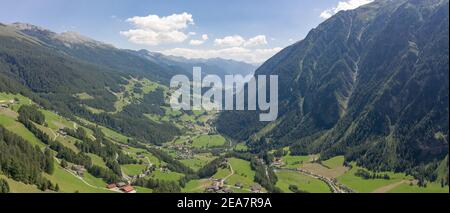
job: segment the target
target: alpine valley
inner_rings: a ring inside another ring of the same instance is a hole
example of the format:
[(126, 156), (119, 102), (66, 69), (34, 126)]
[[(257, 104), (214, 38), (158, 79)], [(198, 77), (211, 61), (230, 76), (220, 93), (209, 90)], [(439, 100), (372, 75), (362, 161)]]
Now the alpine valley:
[[(339, 193), (356, 192), (449, 192), (449, 19), (449, 0), (377, 0), (356, 9), (339, 12), (309, 32), (305, 38), (284, 49), (258, 67), (244, 62), (219, 58), (207, 59), (191, 59), (142, 50), (120, 49), (73, 32), (58, 33), (27, 23), (0, 24), (0, 192), (32, 192), (159, 193), (163, 192), (210, 193), (262, 193), (285, 192)], [(279, 75), (279, 109), (278, 120), (260, 123), (258, 111), (176, 111), (170, 107), (169, 98), (173, 91), (169, 86), (170, 79), (177, 74), (191, 76), (193, 66), (201, 66), (203, 74)]]

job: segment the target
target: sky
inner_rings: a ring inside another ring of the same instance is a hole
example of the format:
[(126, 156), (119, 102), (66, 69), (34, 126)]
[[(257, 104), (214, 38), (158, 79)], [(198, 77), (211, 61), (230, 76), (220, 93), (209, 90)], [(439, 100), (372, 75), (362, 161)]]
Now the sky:
[(97, 40), (122, 48), (138, 50), (145, 49), (170, 55), (183, 56), (189, 58), (207, 58), (220, 57), (258, 64), (263, 62), (285, 47), (290, 45), (304, 38), (310, 30), (339, 11), (351, 9), (368, 3), (373, 0), (221, 0), (76, 0), (0, 0), (0, 23), (24, 22), (43, 27), (56, 32), (74, 31)]

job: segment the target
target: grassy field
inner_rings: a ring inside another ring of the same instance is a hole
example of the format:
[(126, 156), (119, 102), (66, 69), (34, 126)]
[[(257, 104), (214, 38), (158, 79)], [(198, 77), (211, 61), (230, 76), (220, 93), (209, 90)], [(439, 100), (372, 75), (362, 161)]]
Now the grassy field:
[(163, 172), (159, 170), (157, 170), (153, 172), (152, 173), (149, 177), (155, 179), (171, 181), (177, 181), (181, 179), (184, 175), (180, 173), (174, 172)]
[(330, 189), (326, 183), (322, 181), (312, 177), (304, 175), (298, 172), (292, 171), (277, 171), (276, 174), (278, 178), (278, 182), (275, 185), (285, 192), (290, 192), (292, 191), (288, 189), (290, 185), (295, 185), (297, 186), (299, 190), (305, 191), (313, 193), (327, 193), (331, 192)]
[(351, 162), (352, 168), (344, 174), (337, 178), (339, 182), (349, 187), (357, 192), (367, 193), (372, 192), (384, 186), (390, 185), (403, 180), (409, 180), (413, 179), (413, 178), (402, 173), (384, 172), (381, 174), (387, 174), (390, 176), (390, 180), (382, 179), (364, 179), (355, 175), (355, 172), (359, 169), (363, 169), (354, 163)]
[(201, 168), (216, 158), (209, 153), (200, 153), (202, 154), (197, 154), (192, 157), (194, 158), (180, 160), (182, 163), (191, 168), (194, 170), (197, 170)]
[(235, 145), (234, 150), (237, 151), (247, 151), (248, 149), (248, 148), (245, 143), (239, 143)]
[(133, 175), (137, 175), (142, 173), (147, 167), (147, 165), (145, 164), (125, 164), (127, 165), (122, 165), (121, 167), (124, 173), (131, 176)]
[(283, 156), (282, 159), (284, 164), (283, 167), (287, 168), (291, 168), (295, 169), (299, 167), (304, 163), (308, 162), (310, 160), (310, 156), (297, 156), (285, 155), (287, 156)]
[(402, 184), (396, 187), (389, 191), (387, 192), (392, 193), (449, 193), (449, 186), (441, 187), (441, 185), (437, 183), (428, 183), (426, 187), (420, 187), (415, 184), (409, 185), (411, 184), (406, 183), (402, 183)]
[(75, 146), (76, 142), (82, 142), (82, 141), (77, 139), (70, 136), (62, 137), (63, 136), (58, 136), (57, 139), (57, 141), (61, 142), (63, 145), (71, 149), (77, 153), (79, 152), (79, 149)]
[[(132, 147), (127, 147), (129, 148), (124, 149), (125, 152), (131, 154), (132, 156), (134, 155), (137, 159), (137, 153), (143, 153), (141, 154), (148, 158), (150, 162), (154, 165), (158, 167), (161, 165), (161, 161), (156, 157), (150, 153), (149, 154), (146, 150)], [(147, 163), (147, 160), (145, 159), (141, 159), (145, 162), (143, 163)]]
[(162, 117), (158, 115), (154, 114), (144, 114), (144, 116), (152, 121), (159, 123), (161, 123)]
[(211, 185), (211, 181), (206, 179), (202, 179), (200, 180), (192, 180), (188, 182), (182, 190), (182, 192), (189, 193), (200, 193), (204, 192), (205, 188), (210, 185)]
[(100, 178), (95, 177), (90, 174), (86, 172), (83, 177), (84, 180), (88, 183), (94, 186), (102, 188), (106, 188), (104, 187), (108, 184)]
[(200, 160), (196, 158), (192, 158), (190, 159), (186, 159), (180, 160), (180, 162), (196, 171), (201, 168), (205, 165), (207, 164), (207, 162)]
[(28, 141), (31, 145), (35, 146), (36, 145), (42, 148), (47, 146), (38, 139), (24, 126), (19, 122), (15, 120), (15, 119), (0, 113), (0, 124), (10, 131), (20, 136), (24, 139)]
[(323, 165), (328, 168), (333, 169), (343, 165), (344, 161), (344, 156), (337, 156), (332, 158), (331, 158), (327, 160), (321, 162), (322, 164)]
[(74, 97), (75, 97), (81, 100), (87, 100), (94, 99), (94, 97), (85, 92), (81, 93), (79, 93), (74, 95)]
[(31, 185), (16, 181), (5, 176), (1, 174), (0, 175), (0, 179), (3, 179), (7, 181), (10, 189), (11, 194), (12, 193), (39, 193), (44, 191), (39, 190), (36, 185)]
[(72, 193), (77, 191), (79, 192), (94, 193), (104, 193), (111, 192), (109, 190), (90, 186), (83, 182), (82, 180), (66, 171), (55, 162), (55, 170), (53, 174), (52, 175), (44, 174), (44, 178), (45, 177), (53, 183), (58, 184), (61, 192), (72, 192)]
[(91, 159), (93, 164), (100, 167), (105, 168), (107, 168), (106, 164), (102, 158), (97, 155), (91, 153), (87, 153), (87, 154)]
[(58, 130), (58, 129), (66, 127), (72, 129), (74, 129), (74, 123), (58, 115), (53, 112), (46, 110), (39, 109), (44, 114), (46, 123), (48, 124), (48, 127), (54, 130)]
[(228, 169), (220, 168), (219, 168), (215, 174), (214, 173), (213, 178), (218, 179), (222, 179), (229, 175), (232, 172), (227, 168)]
[[(86, 125), (87, 124), (97, 126), (100, 128), (107, 138), (114, 140), (114, 141), (126, 144), (127, 143), (129, 138), (115, 131), (103, 126), (95, 124), (82, 118), (78, 117), (77, 117), (80, 121)], [(88, 135), (93, 135), (92, 130), (88, 129), (86, 129), (88, 133)]]
[(152, 189), (147, 188), (138, 186), (133, 186), (137, 193), (152, 193)]
[(241, 183), (244, 188), (248, 188), (255, 184), (254, 180), (255, 172), (251, 169), (250, 164), (250, 162), (240, 159), (235, 158), (231, 158), (230, 157), (229, 162), (232, 167), (234, 171), (234, 174), (226, 180), (227, 184), (230, 185), (234, 185), (237, 183)]
[(56, 130), (40, 125), (39, 125), (35, 123), (36, 126), (42, 131), (53, 139), (59, 142), (66, 147), (71, 149), (72, 150), (77, 153), (79, 152), (79, 149), (75, 145), (77, 141), (81, 141), (77, 139), (70, 136), (66, 136), (64, 137), (56, 133)]
[(198, 148), (211, 148), (224, 146), (226, 142), (225, 138), (220, 135), (203, 135), (193, 139), (193, 144), (192, 142), (193, 147)]
[(10, 102), (8, 101), (14, 100), (14, 104), (11, 104), (10, 107), (12, 110), (17, 112), (20, 107), (21, 106), (25, 104), (25, 105), (29, 105), (33, 103), (30, 99), (26, 97), (19, 94), (12, 94), (8, 93), (0, 92), (0, 103), (3, 104), (7, 104)]
[(119, 142), (123, 143), (127, 143), (129, 137), (123, 135), (115, 131), (105, 127), (102, 126), (100, 127), (102, 131), (105, 135), (106, 137)]

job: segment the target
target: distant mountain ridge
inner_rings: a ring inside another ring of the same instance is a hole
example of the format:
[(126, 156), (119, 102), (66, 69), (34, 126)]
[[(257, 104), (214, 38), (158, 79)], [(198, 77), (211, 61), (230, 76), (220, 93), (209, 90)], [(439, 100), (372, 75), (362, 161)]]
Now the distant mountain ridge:
[[(97, 41), (72, 31), (60, 33), (59, 34), (40, 27), (25, 23), (13, 23), (10, 26), (27, 35), (38, 39), (46, 44), (77, 58), (96, 64), (119, 70), (130, 69), (138, 73), (149, 72), (156, 76), (161, 75), (165, 73), (173, 75), (180, 73), (189, 74), (192, 72), (192, 66), (201, 66), (206, 74), (216, 74), (220, 75), (231, 74), (240, 74), (245, 75), (252, 74), (256, 68), (254, 65), (236, 61), (218, 58), (210, 59), (188, 59), (181, 57), (167, 56), (160, 53), (152, 52), (145, 50), (141, 50), (137, 51), (117, 48), (112, 45)], [(172, 76), (161, 76), (156, 79), (165, 82)], [(149, 59), (145, 63), (138, 59)], [(138, 58), (133, 58), (133, 56), (141, 56)], [(123, 60), (128, 59), (129, 61)]]
[[(70, 118), (76, 115), (107, 126), (121, 132), (126, 131), (128, 135), (154, 143), (161, 143), (169, 140), (179, 133), (179, 128), (167, 122), (156, 122), (146, 119), (142, 114), (149, 113), (159, 114), (164, 112), (161, 108), (164, 101), (164, 95), (161, 89), (156, 90), (133, 103), (129, 103), (122, 111), (115, 113), (118, 98), (117, 94), (125, 90), (125, 86), (135, 79), (147, 79), (160, 85), (167, 87), (171, 78), (177, 74), (192, 75), (192, 66), (202, 66), (204, 74), (216, 74), (222, 76), (232, 72), (247, 74), (253, 72), (254, 67), (242, 62), (220, 59), (200, 61), (182, 60), (160, 54), (147, 51), (139, 51), (120, 49), (108, 44), (86, 37), (75, 32), (56, 33), (38, 26), (24, 23), (15, 23), (8, 25), (4, 24), (0, 25), (0, 88), (2, 92), (21, 93), (48, 109), (60, 112)], [(89, 98), (84, 99), (77, 98), (79, 94), (87, 94)], [(131, 123), (139, 123), (138, 127), (132, 127)]]
[(176, 67), (190, 72), (192, 71), (192, 67), (197, 66), (202, 67), (202, 71), (206, 74), (214, 74), (218, 75), (222, 77), (225, 75), (232, 75), (239, 74), (244, 76), (253, 74), (257, 67), (254, 65), (239, 61), (228, 59), (217, 58), (203, 59), (200, 58), (196, 59), (189, 59), (184, 57), (178, 56), (174, 56), (166, 55), (159, 53), (146, 50), (133, 51), (129, 51), (140, 56), (148, 59), (157, 63), (171, 67)]

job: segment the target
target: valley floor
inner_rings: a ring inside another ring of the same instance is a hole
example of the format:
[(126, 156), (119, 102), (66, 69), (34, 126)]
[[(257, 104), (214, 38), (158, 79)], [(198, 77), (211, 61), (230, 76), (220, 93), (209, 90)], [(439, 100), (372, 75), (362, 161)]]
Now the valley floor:
[[(144, 193), (152, 193), (153, 189), (133, 184), (139, 179), (165, 181), (179, 183), (187, 174), (171, 170), (173, 161), (177, 161), (193, 171), (198, 171), (206, 165), (232, 151), (244, 152), (248, 149), (245, 144), (233, 142), (217, 133), (211, 124), (215, 116), (215, 112), (194, 111), (190, 113), (181, 112), (174, 112), (168, 107), (164, 116), (146, 115), (150, 119), (154, 121), (170, 121), (175, 123), (184, 130), (184, 134), (176, 137), (173, 141), (165, 143), (161, 146), (142, 144), (140, 148), (129, 142), (131, 138), (111, 129), (80, 118), (76, 121), (69, 120), (49, 110), (39, 109), (45, 116), (45, 125), (37, 125), (39, 129), (55, 140), (77, 153), (81, 152), (76, 144), (84, 142), (67, 134), (61, 129), (66, 128), (74, 130), (82, 128), (86, 131), (89, 137), (95, 139), (93, 131), (89, 126), (98, 126), (106, 137), (119, 146), (124, 153), (134, 159), (138, 163), (124, 164), (120, 165), (123, 179), (133, 187), (133, 192)], [(419, 187), (413, 177), (400, 173), (384, 172), (390, 179), (365, 179), (357, 175), (358, 170), (364, 169), (353, 163), (344, 167), (344, 156), (338, 156), (325, 161), (318, 161), (319, 155), (299, 156), (291, 156), (288, 151), (286, 155), (275, 159), (272, 165), (263, 165), (266, 170), (273, 169), (278, 179), (275, 186), (287, 193), (297, 191), (319, 193), (369, 192), (374, 193), (417, 192), (449, 192), (448, 186), (442, 187), (437, 183), (428, 183), (426, 187)], [(214, 192), (230, 192), (241, 193), (258, 192), (263, 193), (268, 191), (254, 180), (256, 174), (251, 165), (250, 161), (234, 157), (226, 157), (211, 177), (190, 180), (183, 185), (181, 192), (191, 193)], [(61, 167), (61, 159), (56, 158), (53, 174), (42, 174), (45, 178), (58, 185), (60, 192), (93, 192), (97, 193), (124, 192), (119, 188), (106, 188), (109, 183), (86, 172), (80, 174), (75, 170)], [(38, 146), (43, 150), (47, 145), (42, 142), (21, 123), (17, 119), (19, 106), (34, 104), (31, 100), (26, 97), (19, 95), (0, 93), (0, 103), (4, 103), (0, 109), (0, 125), (12, 132), (22, 137), (34, 146)], [(12, 192), (42, 192), (34, 185), (28, 185), (14, 180), (0, 173), (0, 179), (5, 179), (8, 183)], [(92, 153), (87, 153), (93, 164), (101, 168), (108, 169), (107, 162), (101, 157)], [(148, 148), (154, 148), (166, 153), (172, 161), (148, 151)], [(78, 94), (82, 98), (91, 98), (86, 94)], [(118, 104), (118, 110), (122, 109), (123, 105)], [(127, 103), (126, 100), (119, 103)], [(154, 89), (149, 87), (148, 91)]]

